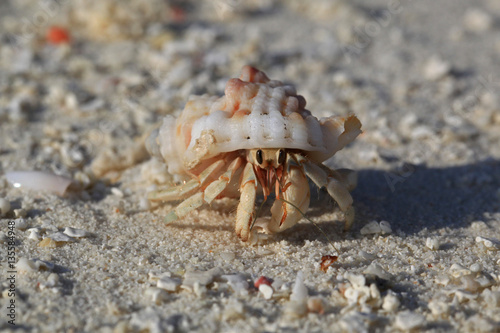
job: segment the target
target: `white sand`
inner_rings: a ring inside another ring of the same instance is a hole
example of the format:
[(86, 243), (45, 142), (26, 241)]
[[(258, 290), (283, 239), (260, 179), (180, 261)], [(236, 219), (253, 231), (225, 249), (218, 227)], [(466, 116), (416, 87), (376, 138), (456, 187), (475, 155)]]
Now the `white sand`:
[[(46, 332), (237, 332), (303, 332), (461, 331), (500, 332), (500, 125), (499, 34), (500, 6), (494, 0), (465, 3), (454, 1), (373, 1), (369, 4), (319, 0), (308, 6), (302, 1), (258, 1), (251, 6), (242, 1), (186, 2), (175, 10), (160, 1), (132, 1), (113, 8), (113, 1), (66, 2), (46, 8), (34, 0), (0, 3), (0, 195), (11, 207), (0, 219), (1, 267), (8, 277), (8, 223), (21, 215), (15, 226), (15, 296), (9, 296), (9, 280), (2, 279), (0, 330)], [(324, 191), (314, 195), (307, 216), (316, 222), (340, 251), (339, 259), (324, 273), (319, 266), (323, 255), (337, 255), (324, 236), (307, 220), (255, 247), (240, 242), (233, 232), (235, 201), (221, 200), (167, 227), (161, 223), (171, 204), (149, 210), (145, 195), (154, 177), (167, 182), (170, 176), (153, 171), (139, 142), (165, 114), (179, 113), (190, 94), (222, 94), (226, 80), (237, 76), (243, 64), (253, 64), (273, 78), (294, 84), (307, 101), (307, 108), (318, 116), (355, 112), (363, 124), (364, 134), (326, 164), (359, 171), (359, 186), (353, 193), (358, 218), (350, 231), (342, 232), (342, 215)], [(64, 196), (10, 186), (4, 173), (16, 170), (43, 170), (70, 177), (82, 184)], [(47, 44), (44, 33), (55, 24), (67, 27), (73, 39), (70, 45)], [(253, 288), (253, 284), (262, 275), (274, 280), (271, 287)], [(6, 307), (15, 300), (15, 327), (9, 324)]]

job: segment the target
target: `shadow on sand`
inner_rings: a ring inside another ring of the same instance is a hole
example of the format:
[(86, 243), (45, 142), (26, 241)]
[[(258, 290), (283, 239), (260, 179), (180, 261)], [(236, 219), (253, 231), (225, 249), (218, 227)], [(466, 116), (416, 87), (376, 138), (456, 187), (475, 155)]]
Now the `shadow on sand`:
[(425, 228), (430, 229), (435, 229), (447, 227), (454, 228), (466, 227), (471, 222), (477, 220), (484, 220), (487, 214), (500, 212), (500, 160), (487, 160), (473, 164), (441, 168), (430, 168), (423, 166), (406, 165), (399, 170), (392, 170), (388, 171), (367, 169), (358, 171), (359, 179), (358, 186), (353, 193), (358, 219), (358, 226), (370, 220), (388, 220), (394, 230), (400, 230), (408, 234), (416, 233)]

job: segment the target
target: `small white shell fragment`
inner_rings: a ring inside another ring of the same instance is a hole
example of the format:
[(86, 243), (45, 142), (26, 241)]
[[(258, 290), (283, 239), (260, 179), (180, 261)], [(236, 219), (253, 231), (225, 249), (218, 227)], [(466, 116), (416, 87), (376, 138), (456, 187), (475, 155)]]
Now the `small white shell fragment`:
[(483, 237), (481, 236), (477, 236), (475, 240), (476, 240), (476, 243), (481, 243), (487, 248), (493, 250), (500, 250), (500, 241), (496, 239)]
[(373, 262), (362, 272), (365, 274), (369, 274), (374, 275), (382, 279), (386, 280), (390, 280), (392, 279), (392, 275), (385, 270), (378, 264), (374, 262)]
[(448, 303), (442, 301), (436, 300), (431, 300), (433, 301), (429, 302), (428, 307), (431, 311), (434, 316), (439, 316), (448, 314), (450, 309)]
[(30, 239), (39, 240), (43, 239), (42, 238), (40, 234), (41, 228), (37, 227), (33, 228), (26, 230), (30, 233), (28, 237)]
[(22, 209), (14, 209), (14, 214), (16, 218), (22, 218), (26, 217), (27, 213), (27, 211), (26, 210), (21, 208)]
[(36, 171), (12, 171), (5, 174), (7, 180), (16, 188), (22, 188), (22, 187), (33, 190), (39, 190), (52, 192), (62, 196), (64, 195), (72, 180), (65, 177), (46, 172)]
[(22, 230), (26, 230), (28, 226), (28, 225), (27, 221), (23, 218), (19, 218), (14, 220), (16, 230), (17, 229)]
[(362, 235), (375, 234), (381, 233), (381, 229), (379, 223), (376, 221), (371, 221), (362, 228), (361, 228), (360, 232)]
[(195, 283), (205, 286), (213, 282), (214, 278), (223, 274), (222, 269), (218, 267), (216, 267), (206, 271), (195, 271), (191, 270), (186, 272), (182, 286), (190, 289), (194, 287)]
[(388, 234), (392, 233), (392, 229), (390, 223), (386, 221), (381, 221), (379, 224), (381, 231), (382, 234)]
[(300, 270), (297, 275), (295, 283), (293, 287), (292, 292), (290, 296), (290, 300), (300, 302), (305, 302), (307, 298), (308, 294), (308, 292), (307, 288), (304, 283), (303, 276), (303, 274)]
[(259, 287), (259, 292), (263, 294), (264, 299), (268, 300), (272, 298), (274, 291), (272, 287), (266, 284), (261, 284)]
[(363, 275), (359, 274), (350, 273), (346, 273), (345, 276), (345, 277), (351, 284), (354, 288), (360, 288), (365, 286), (366, 284), (366, 279)]
[(437, 277), (436, 276), (435, 282), (436, 284), (440, 284), (441, 285), (446, 286), (451, 282), (451, 278), (449, 276), (445, 275), (441, 275)]
[(151, 300), (151, 301), (157, 305), (159, 305), (164, 302), (168, 300), (168, 294), (165, 290), (155, 287), (150, 287), (145, 290), (145, 296)]
[(383, 309), (388, 312), (394, 312), (399, 308), (400, 302), (397, 296), (394, 295), (390, 293), (391, 294), (386, 295), (383, 300), (382, 309)]
[(164, 276), (157, 280), (157, 287), (166, 290), (170, 292), (176, 292), (180, 286), (182, 282), (178, 279)]
[(448, 74), (451, 68), (450, 64), (438, 57), (434, 56), (428, 60), (424, 67), (423, 73), (425, 78), (428, 80), (437, 80), (443, 77)]
[(21, 258), (20, 258), (16, 264), (16, 269), (21, 272), (33, 272), (38, 271), (39, 268), (33, 261), (23, 257)]
[(124, 194), (119, 188), (113, 187), (111, 189), (112, 194), (113, 194), (118, 197), (121, 198), (125, 197), (124, 196)]
[(460, 277), (472, 274), (472, 272), (468, 269), (459, 264), (454, 263), (450, 268), (450, 274), (455, 278), (460, 278)]
[(432, 250), (438, 250), (440, 246), (440, 243), (438, 239), (434, 238), (432, 238), (428, 237), (426, 240), (426, 247), (427, 247)]
[(36, 259), (31, 260), (24, 257), (21, 257), (17, 263), (16, 264), (16, 269), (22, 272), (33, 272), (41, 270), (41, 269), (49, 271), (52, 271), (54, 267), (54, 264), (49, 262)]
[(10, 211), (11, 207), (10, 202), (7, 200), (3, 198), (0, 198), (0, 216), (7, 214)]
[(75, 242), (75, 239), (72, 237), (68, 236), (68, 235), (61, 232), (58, 232), (51, 234), (46, 237), (52, 239), (53, 241), (60, 242)]
[(56, 285), (59, 281), (59, 275), (55, 273), (50, 273), (45, 284), (48, 287), (55, 287)]
[(87, 237), (89, 234), (87, 231), (80, 229), (69, 227), (65, 227), (64, 231), (62, 232), (68, 236), (72, 237), (77, 238)]
[(423, 325), (425, 321), (425, 317), (423, 315), (416, 313), (408, 311), (404, 311), (406, 312), (399, 313), (396, 318), (395, 323), (396, 326), (402, 330), (407, 331), (417, 328)]

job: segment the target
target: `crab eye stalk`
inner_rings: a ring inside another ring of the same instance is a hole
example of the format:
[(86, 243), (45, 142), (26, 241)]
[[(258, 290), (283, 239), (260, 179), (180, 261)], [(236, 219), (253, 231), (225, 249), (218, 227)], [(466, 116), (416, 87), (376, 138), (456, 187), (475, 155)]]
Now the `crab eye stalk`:
[(263, 153), (261, 149), (258, 149), (256, 152), (256, 160), (258, 164), (262, 164), (263, 162)]
[(280, 149), (278, 153), (278, 157), (277, 162), (278, 160), (278, 165), (283, 165), (285, 161), (286, 157), (286, 154), (284, 149)]

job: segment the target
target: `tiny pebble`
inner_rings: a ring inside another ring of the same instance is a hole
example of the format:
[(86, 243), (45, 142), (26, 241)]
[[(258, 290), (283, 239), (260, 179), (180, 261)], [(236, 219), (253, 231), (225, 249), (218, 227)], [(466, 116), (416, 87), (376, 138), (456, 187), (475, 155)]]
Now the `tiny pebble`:
[(272, 298), (274, 292), (272, 287), (270, 285), (264, 284), (260, 284), (258, 288), (260, 293), (264, 296), (264, 299), (268, 300)]
[(65, 227), (64, 231), (62, 232), (66, 235), (72, 237), (79, 238), (88, 236), (89, 234), (87, 231), (80, 229), (69, 227)]
[(307, 300), (307, 307), (309, 312), (317, 313), (320, 314), (324, 314), (325, 310), (325, 307), (323, 299), (321, 297), (315, 296), (316, 297), (312, 297)]
[(0, 215), (4, 215), (8, 213), (10, 211), (11, 207), (10, 202), (7, 200), (3, 198), (0, 198)]
[(20, 230), (26, 230), (28, 226), (28, 224), (24, 218), (19, 218), (14, 220), (15, 224), (15, 228), (19, 229)]
[(475, 273), (477, 273), (481, 271), (482, 271), (482, 265), (479, 263), (475, 263), (470, 266), (470, 270)]
[(429, 249), (434, 250), (434, 251), (439, 249), (440, 245), (439, 240), (434, 238), (429, 238), (429, 236), (426, 240), (426, 245)]
[(402, 330), (406, 331), (414, 329), (419, 327), (424, 324), (425, 320), (424, 316), (420, 314), (408, 311), (406, 311), (397, 315), (395, 322), (395, 325)]

